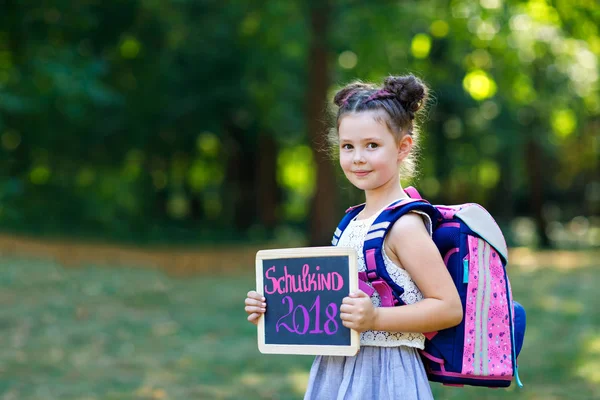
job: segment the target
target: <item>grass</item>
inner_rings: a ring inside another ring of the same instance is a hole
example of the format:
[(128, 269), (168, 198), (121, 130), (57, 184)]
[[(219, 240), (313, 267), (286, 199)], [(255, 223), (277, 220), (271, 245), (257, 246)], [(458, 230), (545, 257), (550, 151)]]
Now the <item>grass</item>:
[[(246, 291), (254, 285), (252, 267), (236, 274), (217, 271), (213, 276), (201, 275), (175, 279), (158, 270), (133, 268), (114, 268), (104, 265), (88, 265), (78, 268), (66, 268), (56, 262), (13, 257), (0, 259), (0, 400), (99, 399), (301, 399), (312, 360), (310, 356), (261, 355), (257, 350), (255, 327), (245, 321), (242, 304)], [(600, 279), (600, 264), (578, 267), (574, 262), (572, 267), (562, 269), (547, 265), (535, 268), (512, 268), (510, 274), (515, 298), (525, 306), (528, 313), (528, 329), (520, 361), (520, 375), (526, 387), (494, 390), (479, 388), (451, 388), (432, 384), (437, 399), (600, 399), (600, 301), (596, 286)]]

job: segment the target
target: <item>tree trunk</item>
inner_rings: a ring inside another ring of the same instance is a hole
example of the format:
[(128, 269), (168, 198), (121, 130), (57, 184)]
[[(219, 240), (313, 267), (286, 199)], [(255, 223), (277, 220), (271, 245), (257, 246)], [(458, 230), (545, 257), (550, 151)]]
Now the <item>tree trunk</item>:
[(538, 143), (533, 138), (529, 138), (526, 144), (526, 149), (525, 153), (527, 170), (529, 182), (531, 209), (535, 222), (538, 236), (540, 240), (540, 246), (543, 248), (550, 248), (551, 244), (547, 235), (546, 230), (547, 223), (543, 214), (544, 193), (544, 182), (542, 150)]
[(245, 132), (234, 125), (230, 124), (227, 130), (229, 135), (227, 148), (229, 152), (229, 156), (226, 169), (226, 180), (228, 188), (226, 195), (228, 198), (227, 204), (230, 206), (224, 208), (232, 211), (229, 218), (233, 226), (239, 231), (246, 231), (255, 221), (256, 199), (255, 192), (256, 186), (254, 168), (257, 162), (256, 157), (255, 148), (248, 143), (244, 139)]
[(500, 166), (500, 178), (498, 183), (493, 190), (491, 198), (488, 203), (488, 210), (497, 221), (503, 225), (507, 225), (514, 217), (514, 192), (512, 182), (510, 178), (513, 174), (512, 152), (508, 151), (503, 151), (496, 159)]
[(278, 186), (276, 173), (277, 169), (277, 145), (272, 135), (262, 133), (259, 137), (259, 153), (257, 157), (257, 174), (256, 179), (257, 183), (256, 198), (258, 216), (261, 224), (267, 229), (272, 230), (278, 224), (277, 209), (281, 199)]
[(308, 73), (307, 113), (308, 135), (312, 145), (316, 164), (316, 190), (311, 205), (309, 235), (309, 246), (320, 246), (329, 244), (339, 218), (336, 199), (337, 191), (333, 166), (327, 155), (319, 149), (319, 144), (324, 142), (325, 135), (327, 130), (325, 109), (328, 88), (330, 80), (328, 66), (327, 41), (330, 12), (330, 0), (311, 1), (310, 12), (311, 39), (308, 62)]
[[(543, 213), (545, 180), (543, 175), (548, 174), (549, 165), (544, 164), (543, 149), (536, 140), (536, 137), (545, 137), (544, 133), (534, 126), (541, 127), (549, 124), (544, 124), (538, 116), (542, 114), (537, 114), (529, 126), (530, 132), (525, 146), (525, 163), (529, 180), (530, 192), (530, 200), (538, 236), (540, 240), (540, 246), (543, 248), (550, 248), (551, 244), (546, 232), (546, 228), (547, 224)], [(534, 86), (535, 90), (539, 93), (546, 93), (545, 86), (546, 82), (541, 71), (544, 69), (538, 59), (531, 64)]]

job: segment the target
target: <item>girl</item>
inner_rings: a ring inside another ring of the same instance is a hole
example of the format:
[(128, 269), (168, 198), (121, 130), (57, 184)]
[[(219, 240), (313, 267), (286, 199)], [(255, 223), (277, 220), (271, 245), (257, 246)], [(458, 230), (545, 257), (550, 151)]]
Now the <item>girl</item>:
[[(398, 307), (380, 307), (381, 301), (377, 291), (371, 297), (359, 290), (345, 298), (340, 308), (340, 316), (344, 326), (361, 332), (361, 350), (355, 357), (317, 356), (311, 369), (305, 399), (432, 399), (431, 389), (417, 350), (424, 347), (424, 332), (438, 331), (459, 324), (463, 316), (460, 298), (440, 255), (431, 238), (431, 222), (427, 215), (414, 212), (403, 216), (394, 224), (387, 236), (383, 246), (385, 266), (393, 280), (405, 289), (402, 299), (406, 305)], [(337, 245), (354, 248), (358, 255), (359, 271), (365, 271), (363, 244), (367, 231), (380, 212), (393, 202), (407, 197), (401, 185), (399, 171), (405, 178), (414, 172), (414, 156), (419, 135), (413, 119), (427, 99), (427, 88), (419, 79), (410, 75), (399, 77), (388, 77), (381, 88), (362, 83), (353, 83), (343, 88), (335, 95), (334, 102), (338, 107), (337, 118), (337, 130), (333, 130), (329, 138), (339, 153), (340, 164), (348, 180), (365, 193), (366, 203), (364, 209), (344, 231)], [(251, 290), (244, 302), (249, 321), (255, 324), (266, 309), (265, 298)]]

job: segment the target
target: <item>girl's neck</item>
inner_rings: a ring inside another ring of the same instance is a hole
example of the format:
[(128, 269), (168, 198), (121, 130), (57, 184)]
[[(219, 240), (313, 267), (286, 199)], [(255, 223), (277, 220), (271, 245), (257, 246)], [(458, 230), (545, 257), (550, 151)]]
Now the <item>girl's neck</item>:
[(365, 207), (361, 213), (361, 219), (368, 218), (389, 204), (399, 199), (405, 198), (409, 198), (400, 184), (399, 184), (387, 191), (370, 190), (372, 191), (365, 191), (365, 198), (366, 196)]

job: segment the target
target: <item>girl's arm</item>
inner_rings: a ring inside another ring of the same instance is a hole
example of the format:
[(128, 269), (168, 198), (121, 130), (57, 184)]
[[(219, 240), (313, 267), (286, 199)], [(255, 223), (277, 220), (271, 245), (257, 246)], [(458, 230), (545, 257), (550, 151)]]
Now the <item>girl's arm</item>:
[(411, 276), (425, 298), (414, 304), (397, 307), (373, 307), (370, 298), (362, 292), (346, 297), (340, 310), (344, 325), (358, 331), (373, 330), (395, 332), (432, 332), (458, 325), (463, 317), (462, 305), (457, 290), (436, 246), (427, 231), (420, 216), (416, 214), (407, 214), (399, 219), (393, 226), (386, 240), (387, 253), (392, 260), (402, 266)]

